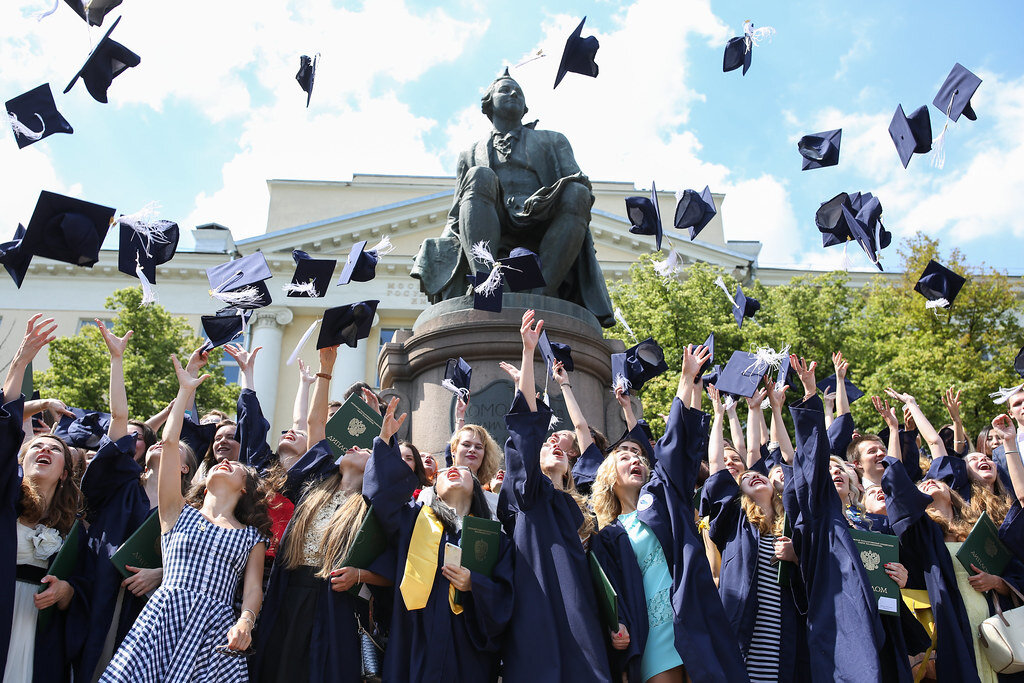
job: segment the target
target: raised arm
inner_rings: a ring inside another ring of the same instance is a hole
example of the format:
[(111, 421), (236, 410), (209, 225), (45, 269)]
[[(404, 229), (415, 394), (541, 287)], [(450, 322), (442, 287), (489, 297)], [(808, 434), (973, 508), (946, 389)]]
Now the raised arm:
[(338, 345), (319, 350), (319, 369), (315, 376), (312, 404), (309, 413), (308, 420), (307, 443), (312, 445), (326, 438), (326, 424), (328, 420), (330, 383), (337, 357)]
[(961, 391), (950, 386), (943, 394), (942, 399), (943, 403), (946, 408), (953, 426), (954, 434), (954, 438), (953, 442), (955, 454), (962, 456), (968, 452), (966, 432), (961, 417), (961, 408), (962, 404), (960, 399)]
[(872, 404), (876, 411), (880, 414), (889, 430), (889, 434), (887, 448), (887, 455), (902, 461), (901, 443), (898, 419), (892, 407), (884, 400), (877, 396), (872, 396)]
[(948, 455), (946, 451), (945, 446), (938, 433), (921, 410), (914, 397), (909, 394), (897, 392), (890, 388), (885, 391), (889, 396), (902, 402), (910, 412), (918, 431), (928, 444), (933, 459)]
[(536, 348), (543, 325), (543, 320), (537, 320), (534, 327), (535, 311), (531, 309), (525, 312), (522, 317), (521, 334), (523, 347), (519, 381), (519, 389), (531, 412), (537, 412), (536, 390), (534, 376), (534, 357)]
[(309, 397), (310, 389), (316, 378), (315, 374), (299, 357), (298, 361), (299, 379), (295, 400), (293, 407), (293, 428), (302, 431), (308, 432), (309, 404)]
[(371, 456), (366, 465), (363, 482), (363, 494), (370, 501), (374, 508), (374, 513), (387, 533), (394, 534), (400, 530), (403, 511), (408, 505), (413, 492), (418, 485), (415, 475), (402, 458), (397, 443), (393, 438), (406, 419), (406, 413), (396, 419), (395, 413), (399, 400), (396, 396), (389, 401), (382, 423), (380, 437), (374, 440)]
[(655, 471), (675, 489), (684, 505), (692, 505), (694, 485), (699, 464), (707, 453), (709, 418), (703, 413), (688, 407), (685, 398), (689, 396), (699, 369), (711, 354), (703, 345), (694, 348), (691, 344), (684, 351), (681, 372), (675, 399), (672, 403), (664, 435), (655, 448)]
[(749, 468), (754, 465), (761, 457), (761, 447), (763, 438), (767, 433), (767, 427), (761, 407), (766, 397), (766, 393), (763, 388), (756, 391), (752, 397), (746, 399), (748, 410), (748, 415), (746, 439), (748, 447), (745, 465)]
[(1004, 449), (1006, 464), (1017, 500), (1024, 506), (1024, 463), (1021, 458), (1017, 443), (1017, 430), (1008, 414), (1001, 414), (992, 420), (992, 429), (1002, 441)]
[(163, 425), (165, 424), (173, 403), (173, 399), (168, 404), (157, 413), (145, 421), (145, 424), (158, 433)]
[(789, 388), (787, 384), (777, 389), (770, 377), (765, 377), (765, 388), (772, 415), (770, 440), (779, 444), (779, 448), (782, 455), (782, 461), (788, 465), (792, 465), (795, 453), (792, 441), (782, 417), (782, 408), (785, 401), (785, 395)]
[(251, 352), (247, 352), (240, 344), (227, 344), (222, 348), (237, 362), (239, 369), (239, 385), (241, 389), (257, 390), (254, 383), (254, 372), (255, 358), (262, 347), (256, 347)]
[(162, 532), (166, 533), (171, 530), (180, 515), (184, 502), (181, 490), (180, 436), (184, 418), (185, 406), (191, 405), (196, 389), (211, 375), (205, 374), (198, 378), (194, 377), (184, 368), (180, 364), (176, 356), (172, 354), (171, 359), (179, 385), (179, 389), (165, 428), (161, 455), (158, 468), (158, 507)]
[[(728, 419), (730, 436), (733, 447), (737, 452), (745, 463), (747, 462), (747, 446), (742, 425), (737, 414), (737, 403), (730, 398), (726, 400), (725, 408)], [(685, 405), (685, 399), (682, 399)]]
[(24, 337), (11, 362), (3, 386), (3, 395), (8, 402), (16, 400), (20, 396), (24, 375), (30, 363), (41, 349), (56, 338), (55, 331), (58, 325), (50, 318), (39, 321), (43, 314), (36, 314), (29, 319)]
[(849, 364), (843, 357), (842, 352), (834, 352), (832, 357), (836, 379), (836, 417), (850, 413), (850, 405), (846, 385), (846, 380)]
[[(560, 385), (568, 413), (573, 425), (576, 434), (580, 455), (594, 442), (590, 431), (590, 427), (585, 418), (574, 395), (568, 375), (560, 361), (556, 360), (553, 365), (552, 372), (552, 377)], [(637, 423), (634, 418), (632, 427)], [(630, 408), (630, 416), (633, 413)], [(629, 399), (626, 397), (627, 405)]]
[(725, 410), (719, 393), (716, 387), (712, 385), (706, 388), (713, 408), (713, 418), (709, 435), (708, 450), (709, 471), (711, 475), (725, 469), (726, 464), (724, 453), (724, 420)]
[(616, 400), (622, 411), (623, 417), (627, 427), (627, 431), (636, 428), (638, 421), (634, 413), (629, 395), (625, 393), (622, 389), (617, 387), (614, 391)]
[(108, 330), (103, 322), (97, 318), (95, 322), (108, 349), (110, 359), (109, 398), (111, 419), (108, 431), (108, 437), (115, 442), (128, 433), (128, 405), (123, 367), (123, 356), (133, 331), (129, 330), (123, 337), (118, 337)]

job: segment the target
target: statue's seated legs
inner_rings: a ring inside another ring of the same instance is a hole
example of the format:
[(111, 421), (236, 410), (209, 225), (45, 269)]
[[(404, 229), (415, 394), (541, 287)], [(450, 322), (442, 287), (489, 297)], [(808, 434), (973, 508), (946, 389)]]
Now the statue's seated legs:
[(500, 194), (500, 184), (497, 176), (490, 168), (477, 166), (469, 169), (465, 174), (462, 185), (457, 190), (459, 194), (460, 240), (465, 254), (470, 264), (470, 271), (474, 272), (479, 268), (486, 268), (483, 264), (475, 263), (471, 255), (472, 244), (482, 241), (487, 241), (495, 258), (499, 257), (498, 251), (501, 245), (501, 223), (498, 212), (498, 205)]
[(542, 271), (547, 285), (544, 293), (549, 296), (557, 297), (559, 287), (565, 279), (579, 256), (589, 225), (592, 197), (590, 189), (586, 186), (578, 183), (568, 183), (563, 188), (553, 214), (551, 222), (543, 232), (538, 253), (541, 258)]

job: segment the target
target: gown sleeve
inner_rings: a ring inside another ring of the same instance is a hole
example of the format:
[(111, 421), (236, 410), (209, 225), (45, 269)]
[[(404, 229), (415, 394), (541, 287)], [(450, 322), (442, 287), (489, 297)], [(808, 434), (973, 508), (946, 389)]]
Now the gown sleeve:
[(840, 502), (829, 473), (829, 457), (831, 452), (824, 422), (824, 409), (820, 397), (814, 396), (789, 407), (794, 423), (796, 441), (795, 446), (796, 455), (793, 470), (794, 491), (801, 515), (809, 520), (826, 518)]
[(402, 458), (396, 441), (392, 437), (392, 443), (386, 443), (378, 437), (374, 439), (372, 453), (364, 472), (362, 494), (373, 504), (374, 512), (386, 533), (392, 536), (400, 531), (402, 524), (402, 513), (409, 505), (412, 494), (419, 484), (415, 474)]
[(922, 471), (920, 465), (920, 451), (917, 445), (918, 430), (900, 430), (899, 436), (901, 455), (906, 471), (912, 482), (919, 481), (922, 477)]
[(707, 450), (709, 419), (708, 415), (699, 410), (686, 407), (679, 398), (674, 398), (672, 404), (664, 435), (655, 447), (656, 461), (655, 469), (665, 481), (675, 489), (681, 500), (688, 501), (692, 507), (694, 487), (700, 464)]
[(853, 437), (853, 433), (855, 425), (852, 415), (848, 412), (835, 418), (827, 429), (827, 434), (830, 446), (831, 454), (842, 459), (846, 460), (846, 451)]
[(240, 392), (237, 404), (237, 415), (238, 423), (236, 433), (236, 437), (240, 444), (239, 460), (260, 470), (266, 467), (273, 454), (267, 442), (270, 426), (269, 422), (265, 419), (256, 393), (249, 389), (244, 389)]
[(471, 591), (463, 593), (463, 605), (465, 609), (459, 617), (468, 620), (466, 632), (473, 647), (478, 650), (490, 652), (499, 652), (503, 641), (502, 637), (512, 615), (514, 595), (513, 582), (513, 546), (505, 535), (501, 535), (499, 546), (499, 557), (490, 577), (471, 571)]
[(24, 437), (23, 420), (24, 398), (20, 397), (8, 402), (0, 390), (0, 492), (4, 493), (3, 505), (13, 505), (20, 496), (20, 484), (18, 456)]
[(550, 497), (554, 486), (540, 469), (539, 455), (551, 416), (551, 409), (539, 402), (537, 411), (531, 412), (522, 393), (517, 391), (512, 406), (505, 418), (509, 436), (505, 446), (506, 474), (500, 495), (517, 510), (528, 510), (542, 497)]
[(738, 521), (741, 510), (737, 500), (740, 493), (739, 485), (728, 470), (721, 470), (710, 476), (702, 489), (702, 495), (701, 508), (706, 511), (709, 518), (709, 533), (712, 540), (718, 548), (720, 552), (724, 550), (726, 543), (735, 536)]
[(98, 451), (87, 468), (81, 482), (81, 489), (86, 501), (86, 519), (93, 523), (95, 513), (105, 506), (121, 491), (124, 486), (133, 484), (137, 486), (143, 470), (134, 458), (136, 440), (134, 434), (128, 434), (116, 441), (111, 441), (106, 435), (102, 437)]

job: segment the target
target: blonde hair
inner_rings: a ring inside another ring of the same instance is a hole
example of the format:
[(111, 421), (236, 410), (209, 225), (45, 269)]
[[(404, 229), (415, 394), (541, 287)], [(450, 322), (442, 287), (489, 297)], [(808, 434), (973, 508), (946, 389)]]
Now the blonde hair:
[[(617, 481), (616, 460), (613, 451), (607, 455), (598, 469), (591, 489), (590, 502), (597, 519), (598, 527), (601, 529), (615, 522), (622, 511), (621, 504), (614, 488)], [(641, 455), (640, 460), (647, 469), (649, 480), (650, 474), (650, 467), (645, 457)]]
[(481, 482), (490, 482), (499, 469), (503, 468), (503, 451), (485, 428), (479, 425), (470, 424), (463, 427), (454, 433), (450, 441), (449, 446), (454, 460), (461, 433), (465, 431), (471, 431), (484, 445), (484, 452), (478, 472), (474, 473)]
[(935, 481), (945, 487), (949, 491), (951, 509), (954, 517), (950, 520), (930, 504), (926, 509), (926, 513), (932, 521), (936, 523), (946, 536), (953, 536), (959, 543), (966, 539), (977, 520), (977, 516), (974, 511), (955, 490), (939, 480), (930, 480), (926, 479), (917, 484), (919, 489), (927, 481)]
[[(784, 518), (785, 512), (781, 497), (775, 490), (773, 486), (769, 483), (772, 489), (771, 496), (771, 502), (773, 517), (770, 521), (764, 510), (750, 497), (740, 491), (740, 505), (750, 524), (755, 527), (762, 536), (767, 535), (778, 536), (783, 535), (784, 527)], [(743, 475), (754, 470), (747, 470), (738, 478), (742, 481)]]
[[(354, 492), (348, 496), (344, 502), (333, 514), (320, 541), (318, 551), (323, 560), (315, 575), (320, 578), (328, 579), (332, 570), (340, 568), (357, 534), (369, 507), (360, 493)], [(307, 532), (318, 511), (327, 504), (339, 489), (342, 480), (340, 472), (336, 472), (308, 489), (296, 507), (286, 535), (282, 540), (279, 557), (286, 569), (292, 570), (302, 565), (304, 557), (303, 548)]]
[(1000, 526), (1011, 508), (1011, 503), (1006, 490), (998, 476), (994, 482), (994, 491), (990, 492), (987, 488), (976, 483), (971, 482), (971, 498), (969, 506), (974, 517), (980, 517), (981, 512), (986, 512), (996, 526)]
[(857, 471), (846, 461), (836, 456), (830, 456), (829, 460), (831, 464), (837, 464), (848, 478), (849, 500), (845, 501), (841, 501), (845, 506), (849, 505), (857, 508), (863, 513), (862, 497), (863, 499), (863, 491)]

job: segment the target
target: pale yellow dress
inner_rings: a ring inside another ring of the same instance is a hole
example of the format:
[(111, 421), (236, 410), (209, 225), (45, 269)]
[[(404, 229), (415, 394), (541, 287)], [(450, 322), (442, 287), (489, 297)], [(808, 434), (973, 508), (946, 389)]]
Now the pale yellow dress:
[(989, 611), (989, 603), (984, 594), (977, 591), (968, 582), (969, 574), (955, 555), (963, 543), (957, 542), (946, 542), (945, 544), (950, 553), (957, 580), (957, 587), (961, 594), (969, 621), (973, 641), (978, 673), (981, 683), (998, 683), (998, 675), (990, 665), (984, 650), (981, 646), (977, 636), (980, 623), (990, 616)]

